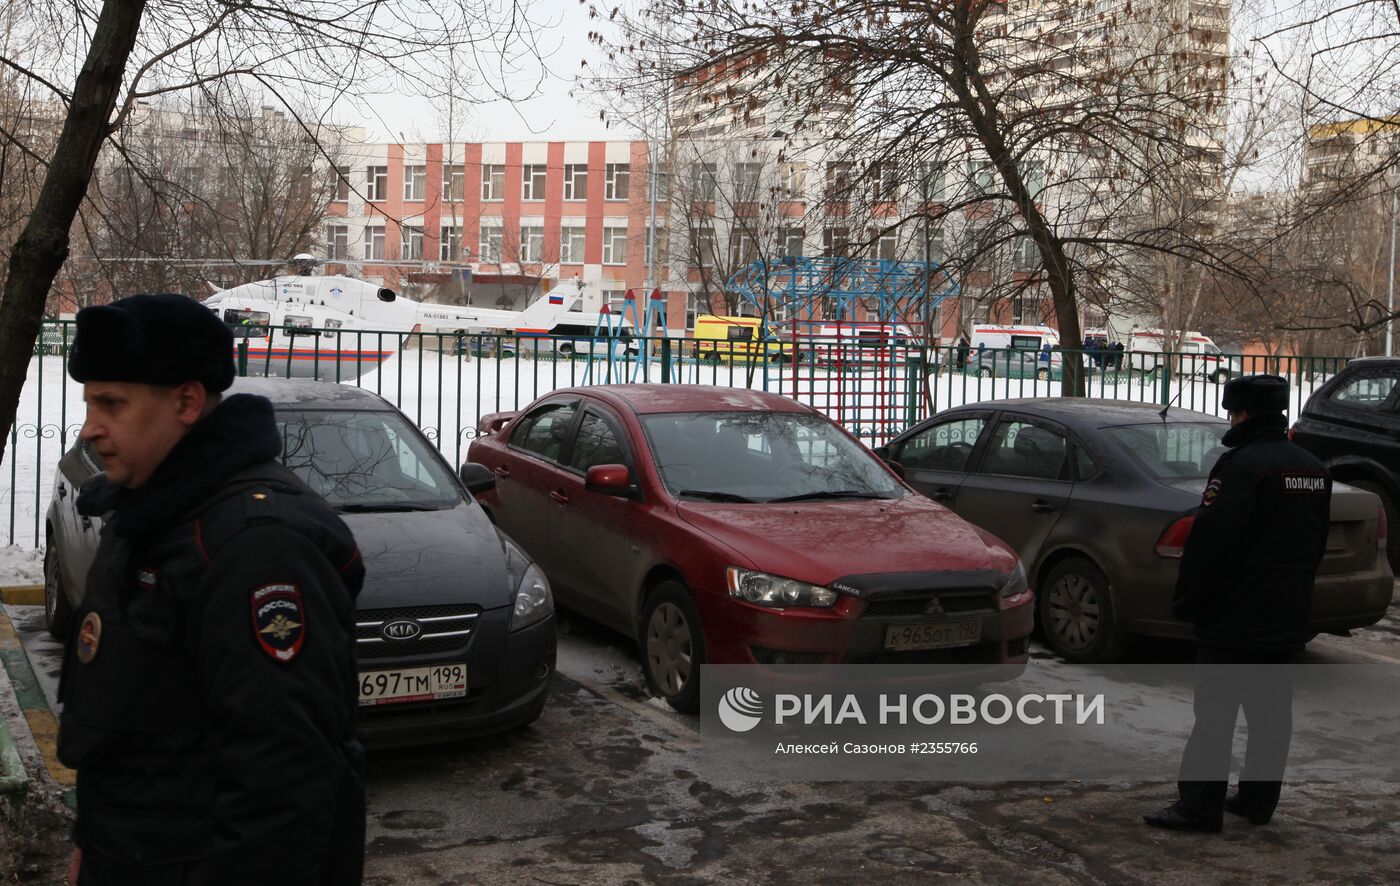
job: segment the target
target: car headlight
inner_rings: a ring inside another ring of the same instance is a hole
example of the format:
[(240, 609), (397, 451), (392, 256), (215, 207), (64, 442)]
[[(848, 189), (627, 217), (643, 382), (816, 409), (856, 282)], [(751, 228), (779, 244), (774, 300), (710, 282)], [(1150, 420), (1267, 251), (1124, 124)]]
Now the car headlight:
[(830, 589), (763, 573), (731, 566), (726, 570), (727, 585), (730, 596), (758, 605), (777, 608), (794, 606), (817, 607), (832, 607), (838, 598), (837, 592)]
[(999, 593), (1002, 598), (1009, 598), (1025, 592), (1029, 589), (1027, 576), (1022, 564), (1018, 561), (1017, 565), (1005, 584), (1001, 588)]
[(502, 534), (501, 539), (506, 558), (506, 569), (509, 582), (514, 589), (513, 605), (508, 628), (513, 632), (526, 628), (547, 618), (554, 613), (552, 594), (546, 577), (537, 565), (533, 563), (521, 548)]

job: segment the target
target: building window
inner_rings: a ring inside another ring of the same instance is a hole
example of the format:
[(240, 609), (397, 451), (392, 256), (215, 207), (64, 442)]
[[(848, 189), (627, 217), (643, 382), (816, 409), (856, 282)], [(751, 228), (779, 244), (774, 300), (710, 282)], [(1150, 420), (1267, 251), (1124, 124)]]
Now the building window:
[(805, 164), (796, 162), (784, 162), (780, 168), (780, 183), (781, 195), (784, 199), (797, 200), (803, 199), (805, 192), (806, 182), (805, 178), (806, 174)]
[(663, 202), (669, 200), (671, 189), (670, 175), (668, 166), (663, 163), (656, 164), (654, 173), (655, 177), (655, 197), (658, 202)]
[(542, 164), (532, 164), (522, 166), (522, 200), (537, 201), (545, 199), (547, 178), (546, 166)]
[(483, 164), (482, 169), (481, 195), (483, 200), (495, 201), (504, 199), (505, 179), (505, 166), (500, 164)]
[[(625, 290), (604, 290), (602, 293), (603, 303), (607, 305), (610, 313), (616, 317), (624, 317), (626, 314), (626, 308), (627, 302), (626, 297), (627, 291)], [(627, 318), (630, 320), (636, 319), (634, 318)]]
[(350, 184), (349, 179), (350, 171), (350, 167), (346, 166), (339, 166), (335, 169), (334, 192), (333, 202), (348, 202), (350, 193)]
[(387, 166), (367, 166), (366, 171), (366, 200), (374, 202), (387, 200)]
[(823, 255), (829, 257), (846, 257), (849, 253), (849, 229), (843, 226), (828, 226), (823, 228)]
[(461, 242), (462, 230), (460, 226), (444, 225), (440, 229), (440, 237), (439, 246), (440, 260), (445, 262), (458, 261), (462, 258), (461, 253)]
[(942, 203), (947, 201), (946, 186), (946, 174), (943, 166), (937, 163), (925, 162), (920, 165), (920, 178), (919, 187), (921, 200), (927, 203)]
[(587, 196), (588, 169), (586, 164), (565, 164), (564, 169), (564, 191), (563, 200), (585, 200)]
[(465, 175), (464, 166), (457, 164), (445, 164), (443, 168), (442, 191), (442, 199), (448, 201), (461, 201), (464, 197), (464, 187)]
[(896, 202), (898, 198), (898, 169), (894, 164), (877, 161), (869, 166), (869, 177), (870, 196), (873, 202)]
[(715, 199), (717, 187), (717, 163), (694, 163), (692, 169), (694, 200), (701, 202), (710, 202)]
[(630, 165), (625, 163), (610, 163), (605, 166), (605, 200), (629, 200)]
[(1040, 200), (1046, 185), (1045, 169), (1043, 161), (1037, 160), (1026, 160), (1023, 166), (1023, 180), (1032, 200)]
[(520, 230), (520, 238), (519, 261), (523, 263), (532, 263), (541, 262), (544, 242), (544, 228), (540, 226), (522, 226)]
[(586, 228), (582, 226), (566, 226), (561, 228), (560, 249), (560, 262), (570, 264), (580, 264), (584, 262), (584, 254), (586, 239)]
[(717, 235), (713, 228), (706, 226), (697, 232), (694, 240), (695, 258), (698, 268), (702, 270), (717, 268), (720, 259)]
[(669, 239), (669, 230), (665, 227), (659, 227), (653, 228), (649, 226), (647, 241), (645, 245), (645, 264), (648, 269), (658, 266), (665, 266), (669, 259), (668, 243)]
[(833, 161), (826, 164), (826, 180), (825, 193), (827, 201), (846, 201), (850, 199), (851, 173), (852, 163), (842, 161)]
[(480, 235), (478, 257), (481, 262), (499, 264), (501, 260), (501, 255), (504, 227), (498, 224), (483, 224), (480, 229)]
[(364, 259), (371, 261), (382, 261), (385, 257), (385, 229), (382, 225), (366, 226), (364, 236)]
[(604, 227), (602, 237), (602, 264), (624, 265), (627, 261), (627, 229), (623, 227)]
[(349, 260), (349, 231), (346, 225), (330, 225), (326, 227), (327, 260)]
[(878, 237), (876, 244), (876, 258), (887, 260), (896, 260), (898, 257), (898, 235), (894, 232), (886, 232)]
[(755, 162), (740, 162), (735, 164), (735, 200), (743, 202), (752, 202), (758, 199), (761, 180), (762, 164)]
[(405, 165), (404, 170), (404, 201), (423, 201), (426, 197), (426, 166), (420, 165)]
[(988, 193), (992, 189), (993, 175), (993, 166), (991, 162), (986, 160), (968, 159), (968, 179), (973, 189), (974, 193), (980, 195)]
[(697, 293), (689, 291), (686, 295), (685, 328), (689, 329), (693, 329), (696, 321), (696, 317), (699, 312), (699, 297)]
[(1014, 270), (1029, 270), (1035, 267), (1040, 258), (1039, 253), (1032, 238), (1028, 236), (1022, 235), (1015, 238), (1012, 242), (1012, 266)]
[(784, 227), (779, 229), (778, 235), (780, 255), (786, 257), (799, 257), (803, 255), (805, 232), (801, 227)]
[(758, 259), (758, 247), (755, 238), (750, 234), (740, 228), (736, 227), (730, 230), (729, 243), (731, 265), (735, 267), (748, 264)]
[(421, 226), (402, 225), (401, 230), (401, 248), (400, 257), (404, 260), (423, 260), (424, 232)]

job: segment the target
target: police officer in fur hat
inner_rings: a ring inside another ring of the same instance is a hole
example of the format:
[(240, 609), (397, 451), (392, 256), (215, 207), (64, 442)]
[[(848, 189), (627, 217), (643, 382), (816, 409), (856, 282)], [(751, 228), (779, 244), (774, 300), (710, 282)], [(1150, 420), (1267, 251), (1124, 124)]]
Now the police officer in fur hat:
[(364, 835), (363, 754), (354, 736), (357, 695), (352, 616), (364, 573), (353, 537), (336, 512), (277, 461), (283, 445), (269, 400), (249, 395), (221, 396), (234, 380), (232, 335), (210, 310), (183, 295), (138, 295), (79, 312), (68, 372), (83, 385), (87, 414), (80, 437), (100, 456), (105, 472), (84, 486), (77, 502), (81, 514), (105, 517), (100, 542), (68, 639), (62, 675), (59, 757), (78, 772), (72, 877), (82, 886), (190, 884), (359, 884)]
[[(1228, 448), (1212, 469), (1181, 559), (1173, 606), (1173, 615), (1193, 624), (1198, 648), (1194, 705), (1195, 723), (1182, 759), (1176, 803), (1144, 818), (1149, 825), (1171, 829), (1213, 832), (1221, 830), (1225, 811), (1245, 817), (1255, 825), (1269, 822), (1278, 803), (1292, 729), (1292, 674), (1286, 665), (1308, 642), (1314, 577), (1325, 550), (1330, 518), (1331, 476), (1319, 460), (1287, 439), (1288, 383), (1277, 375), (1252, 375), (1229, 381), (1221, 400), (1232, 425), (1221, 441)], [(1241, 707), (1248, 725), (1248, 748), (1236, 795), (1226, 797), (1232, 739)]]

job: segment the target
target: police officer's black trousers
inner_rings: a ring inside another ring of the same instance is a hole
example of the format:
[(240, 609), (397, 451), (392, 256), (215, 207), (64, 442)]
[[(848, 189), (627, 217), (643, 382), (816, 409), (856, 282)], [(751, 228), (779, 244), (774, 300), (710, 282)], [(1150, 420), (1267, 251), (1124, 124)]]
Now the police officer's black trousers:
[(210, 876), (207, 862), (197, 861), (154, 866), (133, 864), (92, 851), (85, 851), (83, 857), (76, 886), (204, 886)]
[(1204, 648), (1198, 651), (1194, 691), (1195, 723), (1182, 758), (1178, 786), (1182, 803), (1190, 814), (1211, 821), (1221, 820), (1227, 792), (1234, 732), (1240, 709), (1244, 711), (1247, 727), (1247, 749), (1240, 777), (1240, 798), (1249, 817), (1268, 820), (1278, 803), (1291, 739), (1292, 725), (1293, 671), (1287, 664), (1291, 654), (1245, 652)]

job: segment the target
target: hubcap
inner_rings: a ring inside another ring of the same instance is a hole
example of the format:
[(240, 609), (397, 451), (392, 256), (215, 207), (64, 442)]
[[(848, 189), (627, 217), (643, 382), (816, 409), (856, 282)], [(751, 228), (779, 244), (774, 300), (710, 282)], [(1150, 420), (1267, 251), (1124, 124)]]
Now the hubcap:
[(684, 615), (676, 605), (662, 602), (653, 613), (647, 628), (646, 648), (649, 671), (665, 696), (678, 695), (685, 687), (691, 671), (693, 652), (689, 628)]
[(1049, 628), (1066, 647), (1078, 650), (1086, 648), (1094, 642), (1100, 625), (1100, 608), (1095, 589), (1083, 575), (1069, 574), (1063, 577), (1051, 588), (1047, 603)]

